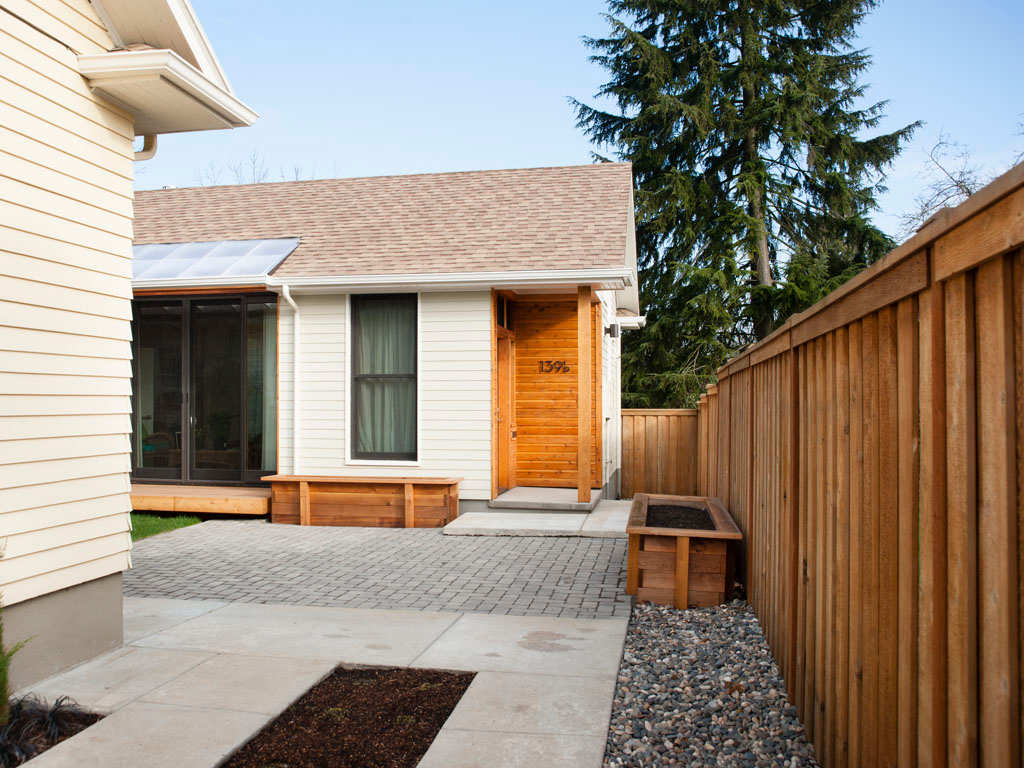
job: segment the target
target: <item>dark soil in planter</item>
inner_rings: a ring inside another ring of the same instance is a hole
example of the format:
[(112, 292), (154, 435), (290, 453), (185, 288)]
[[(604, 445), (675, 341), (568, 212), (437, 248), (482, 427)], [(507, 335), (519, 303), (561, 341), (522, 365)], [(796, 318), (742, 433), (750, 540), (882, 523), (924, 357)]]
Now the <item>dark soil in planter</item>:
[(456, 673), (431, 670), (376, 668), (350, 669), (338, 667), (323, 681), (312, 688), (228, 759), (222, 768), (413, 768), (423, 756), (474, 677), (474, 673)]
[(647, 509), (647, 526), (682, 529), (715, 530), (715, 525), (707, 508), (676, 504), (659, 504), (657, 505), (649, 505)]
[(51, 705), (38, 699), (27, 697), (11, 702), (8, 723), (0, 729), (0, 768), (11, 768), (18, 766), (102, 719), (102, 715), (83, 710), (66, 697), (59, 698)]

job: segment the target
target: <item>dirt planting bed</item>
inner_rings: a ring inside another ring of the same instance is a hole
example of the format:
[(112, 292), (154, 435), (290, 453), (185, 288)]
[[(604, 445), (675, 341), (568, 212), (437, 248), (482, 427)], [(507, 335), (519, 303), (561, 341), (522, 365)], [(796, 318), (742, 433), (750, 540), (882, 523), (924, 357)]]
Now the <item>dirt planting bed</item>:
[(715, 530), (715, 523), (706, 507), (689, 506), (680, 504), (650, 504), (647, 508), (647, 517), (646, 522), (648, 527), (661, 527), (698, 530)]
[(338, 667), (324, 680), (313, 687), (242, 747), (224, 764), (224, 768), (365, 768), (413, 768), (421, 759), (474, 677), (474, 673), (457, 673), (433, 670), (378, 668), (350, 669)]

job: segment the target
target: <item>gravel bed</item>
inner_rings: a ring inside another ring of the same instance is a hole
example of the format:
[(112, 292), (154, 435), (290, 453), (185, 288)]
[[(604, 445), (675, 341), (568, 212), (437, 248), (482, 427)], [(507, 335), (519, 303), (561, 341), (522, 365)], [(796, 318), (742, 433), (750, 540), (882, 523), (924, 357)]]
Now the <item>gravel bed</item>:
[(634, 606), (620, 667), (604, 763), (606, 768), (625, 766), (742, 766), (799, 768), (818, 765), (795, 710), (787, 701), (785, 688), (752, 609), (745, 602), (738, 601), (719, 607), (684, 611), (648, 605)]

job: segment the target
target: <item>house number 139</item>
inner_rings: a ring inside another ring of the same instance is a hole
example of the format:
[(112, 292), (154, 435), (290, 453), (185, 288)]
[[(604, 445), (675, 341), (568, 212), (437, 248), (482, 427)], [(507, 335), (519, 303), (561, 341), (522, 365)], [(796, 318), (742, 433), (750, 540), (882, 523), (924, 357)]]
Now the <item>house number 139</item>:
[(540, 372), (545, 373), (566, 373), (570, 372), (570, 365), (563, 360), (543, 360), (539, 362)]

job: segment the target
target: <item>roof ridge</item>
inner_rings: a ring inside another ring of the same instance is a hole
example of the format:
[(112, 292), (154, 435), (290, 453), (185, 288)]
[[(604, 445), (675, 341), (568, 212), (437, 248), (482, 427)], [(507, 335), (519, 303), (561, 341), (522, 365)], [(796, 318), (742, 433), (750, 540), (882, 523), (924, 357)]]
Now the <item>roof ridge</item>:
[(181, 191), (206, 190), (237, 190), (257, 188), (296, 186), (308, 184), (320, 184), (330, 182), (395, 179), (505, 173), (570, 170), (579, 170), (610, 167), (631, 167), (632, 163), (628, 161), (616, 161), (566, 165), (504, 168), (432, 172), (385, 174), (372, 176), (334, 177), (327, 178), (263, 182), (244, 184), (203, 185), (182, 187), (166, 187), (157, 189), (135, 190), (135, 194), (166, 193)]

